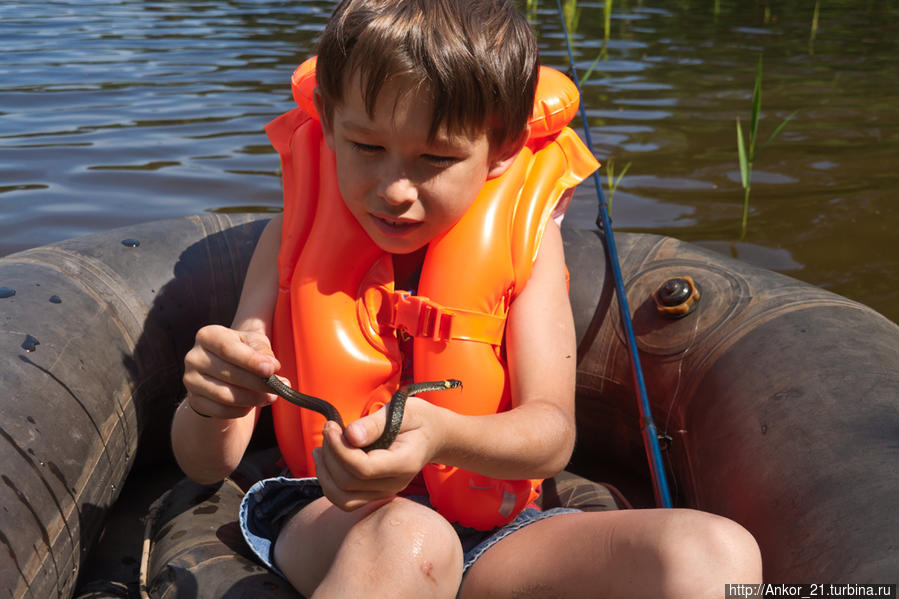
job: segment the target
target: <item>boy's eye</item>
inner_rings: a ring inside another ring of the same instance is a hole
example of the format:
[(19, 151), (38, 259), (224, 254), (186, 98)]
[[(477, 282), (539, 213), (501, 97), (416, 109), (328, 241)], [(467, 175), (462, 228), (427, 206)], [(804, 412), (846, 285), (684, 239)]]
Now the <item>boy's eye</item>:
[(356, 142), (351, 141), (352, 147), (358, 151), (371, 154), (379, 151), (383, 149), (381, 146), (374, 145)]
[(459, 160), (456, 157), (443, 155), (426, 154), (422, 156), (424, 159), (433, 164), (440, 166), (448, 166), (453, 164)]

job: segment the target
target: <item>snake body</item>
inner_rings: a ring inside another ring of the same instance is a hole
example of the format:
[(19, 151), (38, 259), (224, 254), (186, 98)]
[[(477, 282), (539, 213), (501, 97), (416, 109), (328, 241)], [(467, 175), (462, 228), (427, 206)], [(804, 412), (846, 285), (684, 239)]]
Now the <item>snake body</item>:
[[(462, 386), (462, 382), (453, 378), (441, 381), (416, 383), (401, 387), (393, 394), (388, 406), (387, 421), (385, 429), (380, 437), (371, 444), (362, 449), (367, 452), (376, 449), (386, 449), (391, 445), (399, 433), (402, 423), (406, 401), (409, 396), (424, 392), (454, 389)], [(275, 375), (263, 379), (267, 386), (275, 393), (286, 400), (300, 407), (310, 409), (323, 415), (328, 420), (335, 421), (343, 431), (344, 427), (342, 419), (337, 409), (330, 403), (320, 398), (299, 392), (286, 385)]]

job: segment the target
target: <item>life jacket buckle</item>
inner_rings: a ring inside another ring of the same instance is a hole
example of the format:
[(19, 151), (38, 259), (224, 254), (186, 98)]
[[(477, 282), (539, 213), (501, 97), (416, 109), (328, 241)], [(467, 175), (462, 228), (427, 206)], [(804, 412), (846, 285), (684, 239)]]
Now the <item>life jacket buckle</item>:
[(395, 328), (404, 329), (410, 336), (429, 338), (435, 341), (445, 341), (450, 339), (454, 314), (426, 297), (412, 295), (405, 291), (396, 291), (394, 295), (393, 309), (390, 325)]

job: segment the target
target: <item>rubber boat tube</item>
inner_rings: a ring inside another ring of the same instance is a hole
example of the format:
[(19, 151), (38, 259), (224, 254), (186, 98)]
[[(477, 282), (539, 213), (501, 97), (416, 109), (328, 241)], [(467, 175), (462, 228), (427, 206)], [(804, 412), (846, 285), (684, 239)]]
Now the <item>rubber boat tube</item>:
[(80, 568), (135, 461), (141, 436), (141, 464), (171, 459), (167, 429), (180, 393), (183, 355), (191, 346), (199, 322), (230, 322), (249, 257), (264, 224), (244, 216), (210, 215), (153, 223), (35, 248), (0, 259), (0, 288), (6, 289), (0, 302), (0, 456), (3, 483), (0, 487), (0, 588), (5, 597), (71, 597)]
[[(668, 445), (665, 461), (676, 503), (728, 516), (749, 528), (762, 548), (765, 580), (780, 582), (883, 582), (894, 579), (899, 567), (895, 538), (899, 517), (896, 507), (899, 475), (899, 327), (870, 308), (821, 289), (672, 238), (616, 233), (616, 240), (654, 419)], [(628, 362), (610, 275), (606, 274), (601, 241), (596, 232), (566, 231), (566, 254), (571, 272), (571, 295), (579, 333), (577, 388), (578, 452), (573, 461), (600, 476), (602, 462), (647, 472)], [(660, 315), (652, 296), (666, 280), (687, 275), (698, 285), (701, 296), (692, 312), (680, 318)]]
[[(780, 582), (889, 582), (899, 568), (894, 542), (899, 471), (895, 468), (899, 436), (899, 327), (868, 308), (817, 288), (667, 237), (618, 233), (616, 237), (655, 421), (666, 442), (665, 462), (677, 503), (723, 514), (747, 526), (762, 546), (766, 580)], [(0, 490), (0, 587), (10, 597), (71, 597), (90, 550), (102, 555), (111, 531), (97, 539), (131, 469), (146, 479), (171, 465), (167, 429), (181, 390), (182, 359), (200, 325), (230, 322), (253, 246), (265, 223), (258, 215), (212, 214), (130, 227), (37, 248), (0, 259), (0, 303), (0, 459), (3, 463)], [(596, 231), (564, 230), (579, 343), (577, 400), (579, 443), (570, 469), (589, 478), (609, 480), (627, 490), (632, 477), (647, 491), (646, 465), (628, 363), (600, 238)], [(150, 585), (154, 596), (200, 597), (204, 588), (246, 590), (253, 596), (283, 596), (283, 591), (249, 563), (227, 533), (235, 518), (221, 489), (204, 493), (180, 483), (156, 511)], [(659, 314), (652, 296), (667, 279), (689, 276), (701, 293), (691, 312), (679, 318)], [(139, 557), (143, 524), (133, 517), (138, 533), (123, 552)], [(228, 586), (215, 561), (233, 556)], [(115, 505), (113, 511), (127, 509), (130, 499)], [(209, 554), (209, 542), (225, 546)], [(193, 494), (193, 504), (178, 493)]]

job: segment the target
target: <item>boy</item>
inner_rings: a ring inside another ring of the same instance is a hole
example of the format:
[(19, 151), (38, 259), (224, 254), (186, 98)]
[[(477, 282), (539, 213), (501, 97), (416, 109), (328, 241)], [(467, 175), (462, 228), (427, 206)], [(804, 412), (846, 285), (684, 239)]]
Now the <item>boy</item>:
[[(318, 478), (261, 480), (247, 495), (240, 513), (244, 532), (258, 556), (308, 597), (494, 597), (551, 594), (567, 597), (721, 597), (725, 582), (759, 582), (762, 570), (756, 543), (742, 527), (724, 518), (684, 509), (585, 513), (569, 510), (520, 509), (521, 493), (514, 509), (500, 508), (502, 522), (485, 531), (450, 523), (442, 512), (463, 523), (481, 503), (478, 480), (503, 489), (502, 482), (552, 476), (565, 467), (574, 444), (574, 331), (566, 289), (561, 234), (547, 212), (527, 241), (535, 253), (486, 315), (472, 311), (477, 322), (501, 322), (496, 344), (414, 339), (411, 350), (388, 324), (396, 290), (481, 291), (477, 267), (466, 262), (467, 244), (486, 243), (495, 254), (510, 255), (496, 239), (508, 228), (485, 191), (513, 170), (526, 142), (538, 71), (537, 47), (527, 23), (508, 0), (345, 0), (339, 4), (320, 41), (313, 106), (321, 124), (305, 115), (290, 127), (328, 144), (319, 157), (313, 143), (306, 161), (293, 159), (290, 175), (308, 196), (298, 203), (286, 191), (284, 218), (274, 218), (261, 237), (248, 271), (241, 300), (231, 328), (212, 326), (201, 329), (185, 361), (188, 394), (177, 411), (172, 429), (173, 447), (182, 470), (197, 482), (216, 483), (236, 468), (248, 444), (260, 408), (276, 402), (261, 379), (285, 371), (304, 392), (340, 400), (341, 412), (358, 418), (343, 431), (333, 422), (303, 429), (302, 451), (285, 450), (290, 430), (278, 438), (293, 473)], [(466, 401), (491, 406), (486, 414), (470, 415), (441, 406), (442, 398), (409, 398), (399, 436), (387, 450), (363, 451), (386, 427), (385, 410), (375, 410), (367, 396), (389, 391), (412, 372), (396, 365), (415, 356), (414, 377), (460, 347), (481, 365), (460, 361)], [(362, 399), (343, 392), (314, 393), (318, 376), (325, 390), (358, 383), (369, 362), (348, 339), (356, 335), (369, 340), (385, 357), (375, 356), (376, 382), (363, 384)], [(462, 468), (464, 487), (434, 510), (450, 483), (438, 478), (447, 467)], [(298, 150), (292, 137), (280, 142), (282, 157)], [(500, 378), (479, 382), (480, 371), (498, 370)], [(471, 225), (483, 233), (482, 240), (459, 232)], [(321, 174), (322, 181), (303, 188), (305, 179)], [(552, 207), (561, 193), (534, 205)], [(349, 312), (331, 303), (349, 297)], [(438, 258), (450, 246), (449, 258)]]

